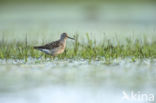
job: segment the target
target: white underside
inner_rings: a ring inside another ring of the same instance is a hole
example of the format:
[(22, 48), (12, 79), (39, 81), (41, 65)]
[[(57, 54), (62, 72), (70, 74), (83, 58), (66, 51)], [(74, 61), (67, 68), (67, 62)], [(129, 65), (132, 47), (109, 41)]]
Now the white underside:
[(45, 54), (50, 54), (50, 50), (46, 49), (40, 49), (40, 51), (47, 53)]

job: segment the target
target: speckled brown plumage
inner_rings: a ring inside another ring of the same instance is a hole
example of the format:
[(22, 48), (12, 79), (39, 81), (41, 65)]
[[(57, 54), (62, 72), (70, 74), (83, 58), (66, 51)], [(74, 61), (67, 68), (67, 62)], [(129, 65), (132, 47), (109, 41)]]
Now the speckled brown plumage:
[(61, 41), (57, 40), (59, 41), (56, 41), (46, 44), (42, 46), (36, 46), (33, 48), (38, 49), (53, 49), (58, 47), (63, 44), (59, 42)]
[(33, 48), (41, 51), (52, 56), (55, 56), (59, 54), (63, 53), (66, 46), (66, 40), (67, 38), (74, 39), (70, 37), (65, 33), (62, 33), (60, 39), (56, 41), (46, 44), (42, 46), (36, 46)]

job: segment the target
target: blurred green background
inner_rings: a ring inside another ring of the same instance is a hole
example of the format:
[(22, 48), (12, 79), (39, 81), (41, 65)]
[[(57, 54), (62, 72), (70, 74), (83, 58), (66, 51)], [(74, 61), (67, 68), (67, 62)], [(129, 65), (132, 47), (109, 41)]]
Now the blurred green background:
[(58, 38), (58, 34), (63, 33), (61, 32), (66, 32), (70, 35), (78, 34), (82, 36), (87, 33), (88, 33), (92, 36), (99, 41), (104, 35), (108, 35), (108, 37), (112, 38), (112, 35), (118, 35), (121, 39), (124, 37), (128, 37), (132, 35), (139, 38), (144, 35), (147, 35), (151, 40), (156, 37), (154, 35), (156, 31), (156, 4), (155, 0), (97, 0), (87, 1), (79, 0), (80, 1), (72, 0), (58, 0), (60, 1), (54, 0), (53, 1), (47, 0), (26, 0), (28, 1), (22, 0), (1, 0), (0, 7), (0, 37), (7, 37), (8, 41), (15, 40), (24, 40), (23, 36), (28, 35), (28, 41), (35, 41), (33, 40), (39, 41), (44, 39), (48, 41), (51, 41)]

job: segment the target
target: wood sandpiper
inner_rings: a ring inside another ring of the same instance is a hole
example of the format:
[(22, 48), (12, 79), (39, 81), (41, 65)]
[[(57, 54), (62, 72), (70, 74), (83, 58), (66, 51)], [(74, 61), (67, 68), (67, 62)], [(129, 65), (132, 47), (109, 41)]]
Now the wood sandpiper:
[(46, 44), (42, 46), (36, 46), (33, 48), (41, 51), (49, 55), (53, 56), (57, 56), (59, 54), (63, 53), (65, 49), (66, 45), (66, 42), (67, 38), (75, 40), (75, 39), (68, 36), (67, 33), (62, 33), (59, 40)]

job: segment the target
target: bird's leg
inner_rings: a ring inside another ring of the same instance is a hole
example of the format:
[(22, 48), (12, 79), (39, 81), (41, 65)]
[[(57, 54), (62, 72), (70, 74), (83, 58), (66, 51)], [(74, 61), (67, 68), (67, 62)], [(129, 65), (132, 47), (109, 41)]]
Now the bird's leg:
[(37, 58), (39, 59), (43, 57), (43, 55), (42, 53), (40, 57)]

